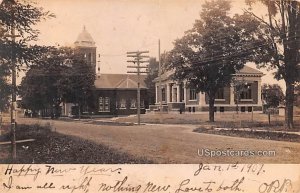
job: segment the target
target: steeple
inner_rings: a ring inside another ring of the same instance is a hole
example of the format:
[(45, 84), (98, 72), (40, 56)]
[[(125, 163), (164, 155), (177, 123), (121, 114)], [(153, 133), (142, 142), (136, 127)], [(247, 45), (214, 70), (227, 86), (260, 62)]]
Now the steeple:
[(74, 44), (75, 44), (76, 47), (96, 47), (95, 44), (95, 42), (89, 32), (87, 31), (85, 26), (83, 26), (83, 31), (78, 35), (77, 39)]
[(89, 32), (87, 31), (85, 26), (83, 26), (83, 30), (82, 31), (78, 36), (77, 40), (74, 42), (75, 48), (76, 53), (82, 56), (83, 56), (87, 63), (88, 64), (90, 64), (94, 69), (96, 73), (96, 46), (95, 42)]

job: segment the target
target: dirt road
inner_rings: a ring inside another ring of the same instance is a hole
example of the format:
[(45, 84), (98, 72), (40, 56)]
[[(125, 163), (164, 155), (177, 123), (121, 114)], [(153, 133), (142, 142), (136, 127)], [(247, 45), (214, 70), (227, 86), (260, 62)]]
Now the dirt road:
[[(196, 125), (158, 125), (122, 126), (100, 125), (91, 124), (87, 122), (73, 122), (45, 120), (38, 119), (20, 118), (18, 123), (24, 123), (31, 124), (35, 123), (44, 124), (51, 122), (59, 133), (80, 137), (96, 143), (103, 144), (113, 148), (133, 155), (150, 159), (157, 163), (246, 163), (300, 163), (300, 143), (252, 139), (204, 134), (192, 132)], [(214, 153), (218, 154), (222, 152), (228, 155), (215, 156), (213, 157), (207, 156), (199, 156), (198, 153), (202, 155), (202, 150), (211, 155)], [(252, 155), (243, 154), (244, 156), (239, 156), (241, 151), (246, 152), (250, 151), (256, 155)], [(268, 156), (258, 156), (259, 151), (264, 151), (263, 154), (273, 154)], [(229, 151), (235, 154), (230, 157)], [(276, 154), (274, 155), (274, 150)]]

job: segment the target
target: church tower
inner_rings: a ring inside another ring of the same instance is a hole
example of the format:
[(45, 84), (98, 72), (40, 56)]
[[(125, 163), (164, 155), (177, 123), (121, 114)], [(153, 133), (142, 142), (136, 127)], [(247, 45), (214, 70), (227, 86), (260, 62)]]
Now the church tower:
[(75, 51), (76, 53), (81, 55), (86, 59), (87, 63), (93, 66), (93, 68), (95, 71), (96, 73), (96, 47), (95, 42), (90, 34), (86, 29), (84, 25), (83, 31), (79, 34), (77, 39), (74, 44), (75, 46)]

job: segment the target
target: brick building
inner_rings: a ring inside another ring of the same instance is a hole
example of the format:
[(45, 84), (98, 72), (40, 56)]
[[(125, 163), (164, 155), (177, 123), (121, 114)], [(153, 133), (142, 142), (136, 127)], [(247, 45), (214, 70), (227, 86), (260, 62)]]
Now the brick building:
[[(215, 112), (221, 112), (236, 111), (237, 109), (242, 112), (262, 111), (261, 88), (261, 78), (264, 74), (256, 69), (246, 66), (235, 74), (234, 78), (236, 82), (243, 83), (243, 89), (237, 91), (236, 86), (233, 85), (220, 89), (217, 93), (215, 101)], [(175, 82), (169, 77), (173, 74), (170, 71), (162, 75), (161, 94), (163, 111), (169, 111), (169, 112), (181, 110), (187, 112), (205, 112), (209, 110), (208, 99), (207, 95), (204, 93), (197, 93), (194, 88), (189, 88), (186, 86), (186, 82)], [(158, 92), (159, 86), (159, 79), (157, 78), (155, 79), (156, 89), (156, 104), (150, 106), (150, 110), (157, 110), (159, 106)]]
[[(100, 73), (100, 67), (96, 65), (96, 51), (97, 47), (92, 37), (85, 27), (84, 27), (82, 32), (79, 34), (77, 39), (74, 44), (76, 53), (82, 55), (86, 59), (88, 64), (92, 65), (96, 73), (96, 67), (98, 71), (95, 82), (94, 99), (95, 109), (88, 109), (95, 115), (103, 116), (107, 115), (112, 116), (124, 115), (137, 114), (137, 82), (138, 80), (137, 75), (127, 74), (104, 74)], [(141, 105), (141, 113), (145, 113), (145, 109), (148, 108), (148, 104), (147, 89), (146, 85), (144, 81), (146, 77), (145, 75), (140, 75)], [(74, 112), (75, 104), (66, 103), (68, 104), (62, 104), (62, 115), (68, 115), (72, 112)], [(86, 107), (83, 109), (87, 109)]]
[[(138, 79), (137, 75), (121, 74), (102, 74), (96, 79), (95, 84), (96, 89), (95, 91), (95, 95), (98, 101), (96, 114), (101, 115), (115, 115), (113, 116), (124, 115), (137, 114), (137, 79)], [(148, 107), (147, 94), (147, 88), (144, 81), (146, 77), (145, 75), (140, 76), (141, 109), (141, 113), (145, 113), (145, 109)]]

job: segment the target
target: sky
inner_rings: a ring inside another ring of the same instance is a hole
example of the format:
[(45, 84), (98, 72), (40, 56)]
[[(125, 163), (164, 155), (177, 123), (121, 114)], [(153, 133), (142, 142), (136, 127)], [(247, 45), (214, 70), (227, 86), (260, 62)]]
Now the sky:
[[(184, 35), (184, 32), (192, 28), (194, 21), (200, 17), (201, 5), (206, 1), (202, 0), (106, 0), (33, 0), (39, 6), (55, 14), (56, 18), (46, 20), (35, 26), (41, 32), (37, 43), (43, 45), (66, 46), (72, 46), (76, 40), (78, 35), (83, 29), (83, 25), (91, 35), (96, 43), (97, 49), (97, 53), (101, 55), (97, 60), (100, 67), (100, 73), (127, 73), (127, 64), (126, 52), (131, 51), (150, 51), (149, 55), (153, 57), (158, 57), (158, 38), (161, 42), (161, 52), (168, 51), (172, 49), (174, 41)], [(241, 13), (244, 7), (243, 0), (232, 0), (232, 13)], [(263, 78), (263, 82), (268, 83), (279, 83), (273, 79), (271, 73), (261, 69), (266, 74)], [(256, 7), (255, 9), (259, 16), (264, 14), (260, 7)], [(249, 66), (255, 67), (254, 63)], [(279, 84), (283, 86), (282, 80)]]

